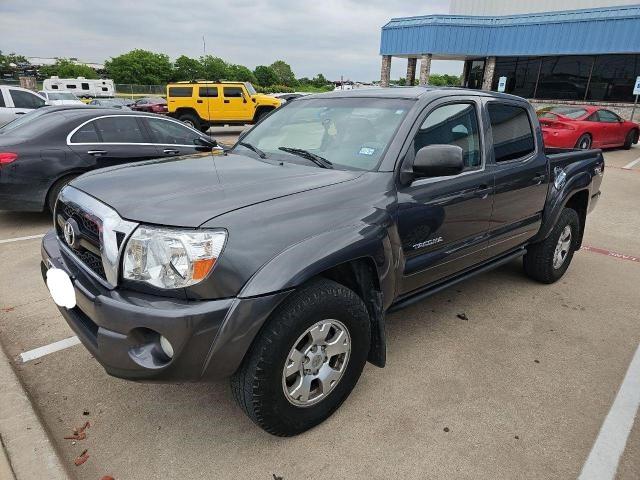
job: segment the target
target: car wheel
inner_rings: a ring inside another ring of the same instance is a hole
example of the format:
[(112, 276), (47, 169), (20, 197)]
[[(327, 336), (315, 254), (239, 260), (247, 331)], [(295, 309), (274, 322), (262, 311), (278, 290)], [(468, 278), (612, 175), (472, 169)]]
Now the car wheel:
[(292, 436), (303, 432), (319, 424), (333, 414), (349, 395), (359, 378), (367, 359), (370, 341), (370, 323), (367, 310), (362, 300), (351, 290), (333, 281), (320, 279), (310, 283), (291, 294), (272, 316), (252, 345), (241, 366), (230, 381), (235, 399), (248, 416), (265, 431), (278, 436)]
[(178, 120), (190, 127), (200, 131), (201, 127), (200, 122), (196, 115), (189, 113), (184, 113), (178, 116)]
[(591, 148), (592, 142), (592, 137), (588, 134), (583, 134), (578, 140), (575, 148), (584, 150), (588, 150)]
[(627, 150), (631, 149), (632, 145), (638, 141), (638, 131), (636, 130), (633, 130), (629, 131), (625, 138), (625, 142), (623, 146), (623, 149)]
[(262, 109), (257, 112), (254, 119), (254, 123), (258, 123), (260, 120), (271, 112), (271, 110), (266, 109)]
[(76, 175), (69, 175), (56, 181), (50, 189), (47, 195), (46, 201), (46, 205), (49, 211), (53, 214), (58, 195), (63, 188), (75, 178), (78, 176)]
[(580, 229), (580, 221), (577, 213), (574, 209), (564, 208), (554, 228), (549, 236), (541, 242), (529, 245), (523, 261), (525, 271), (528, 276), (540, 282), (550, 284), (555, 282), (563, 276), (571, 263), (575, 250)]

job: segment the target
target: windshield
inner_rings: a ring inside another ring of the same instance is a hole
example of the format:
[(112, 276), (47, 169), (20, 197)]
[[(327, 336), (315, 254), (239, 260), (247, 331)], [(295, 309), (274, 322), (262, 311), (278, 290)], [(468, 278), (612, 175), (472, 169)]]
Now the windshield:
[(78, 100), (78, 99), (73, 93), (69, 92), (50, 92), (49, 91), (48, 96), (50, 100)]
[(554, 107), (542, 112), (539, 116), (541, 118), (555, 118), (558, 114), (569, 118), (576, 119), (586, 115), (587, 111), (583, 108), (569, 107)]
[(244, 82), (245, 87), (249, 93), (251, 95), (255, 95), (257, 92), (254, 87), (250, 82)]
[[(292, 161), (309, 164), (313, 163), (291, 152), (285, 152), (280, 148), (305, 150), (330, 161), (337, 168), (368, 170), (376, 170), (388, 145), (413, 102), (409, 100), (399, 99), (355, 98), (315, 98), (292, 102), (277, 110), (258, 124), (242, 138), (242, 143), (252, 145), (266, 154), (266, 158), (281, 161)], [(238, 144), (234, 149), (242, 149), (243, 153), (251, 149)]]
[(13, 132), (28, 123), (31, 123), (31, 121), (38, 118), (47, 113), (48, 109), (47, 106), (39, 109), (31, 111), (25, 114), (20, 116), (14, 120), (8, 123), (0, 128), (0, 134), (7, 134)]

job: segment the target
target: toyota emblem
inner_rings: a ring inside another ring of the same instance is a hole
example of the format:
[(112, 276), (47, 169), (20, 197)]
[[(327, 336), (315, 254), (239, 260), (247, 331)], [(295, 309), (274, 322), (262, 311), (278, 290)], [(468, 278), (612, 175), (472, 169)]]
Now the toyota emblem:
[(67, 244), (71, 247), (73, 247), (76, 241), (76, 235), (74, 222), (71, 220), (67, 220), (63, 228), (63, 232), (64, 238)]

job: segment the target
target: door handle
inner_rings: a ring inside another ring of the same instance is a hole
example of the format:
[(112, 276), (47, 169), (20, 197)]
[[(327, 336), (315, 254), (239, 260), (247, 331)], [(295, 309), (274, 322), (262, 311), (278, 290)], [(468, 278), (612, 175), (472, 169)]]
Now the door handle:
[(164, 149), (163, 152), (165, 154), (169, 154), (174, 155), (179, 154), (179, 150), (173, 149)]
[(532, 181), (539, 185), (546, 179), (546, 173), (537, 173), (535, 177), (532, 178)]
[(230, 103), (230, 100), (225, 99), (224, 102), (225, 103)]
[(486, 199), (491, 191), (492, 191), (492, 187), (489, 186), (485, 184), (482, 184), (477, 187), (475, 192), (475, 196), (479, 197), (482, 199)]
[(203, 100), (199, 99), (198, 98), (197, 103), (202, 104), (203, 102)]
[(95, 156), (101, 156), (107, 153), (107, 151), (103, 150), (89, 150), (88, 149), (87, 154)]
[(16, 115), (23, 115), (27, 112), (15, 112)]

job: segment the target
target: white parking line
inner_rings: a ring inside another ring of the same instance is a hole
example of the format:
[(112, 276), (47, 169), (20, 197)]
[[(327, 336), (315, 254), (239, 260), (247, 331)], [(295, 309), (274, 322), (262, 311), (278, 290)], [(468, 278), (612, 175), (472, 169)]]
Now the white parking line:
[(637, 159), (629, 163), (623, 167), (621, 168), (630, 170), (631, 169), (636, 165), (640, 163), (640, 158)]
[(582, 469), (579, 480), (614, 480), (621, 455), (624, 451), (640, 402), (640, 346), (639, 344), (612, 406), (601, 428), (590, 453)]
[(80, 343), (78, 336), (73, 336), (57, 342), (22, 353), (19, 356), (22, 362), (25, 363), (55, 352), (71, 347)]
[(0, 244), (9, 243), (27, 240), (36, 239), (44, 237), (45, 234), (37, 234), (39, 235), (35, 235), (5, 239), (0, 240)]

